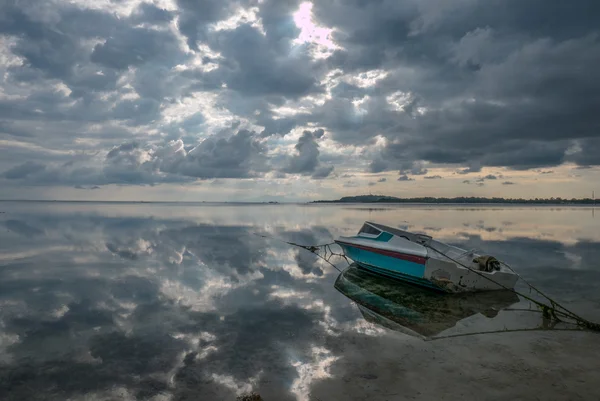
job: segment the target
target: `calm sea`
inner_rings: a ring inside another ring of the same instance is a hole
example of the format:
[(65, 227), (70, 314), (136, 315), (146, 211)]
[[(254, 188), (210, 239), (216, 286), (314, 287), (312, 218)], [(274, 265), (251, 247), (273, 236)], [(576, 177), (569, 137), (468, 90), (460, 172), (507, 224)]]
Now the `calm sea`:
[[(340, 235), (354, 235), (365, 220), (429, 234), (462, 247), (490, 253), (512, 265), (523, 277), (589, 320), (600, 321), (600, 210), (584, 207), (384, 205), (293, 205), (38, 203), (0, 202), (0, 400), (235, 400), (239, 395), (255, 390), (265, 401), (392, 400), (599, 400), (600, 334), (550, 330), (473, 335), (429, 341), (406, 332), (405, 327), (441, 336), (485, 331), (542, 327), (539, 313), (509, 310), (530, 308), (526, 301), (479, 305), (441, 302), (424, 311), (411, 303), (415, 296), (429, 298), (431, 293), (390, 296), (370, 292), (369, 276), (357, 279), (353, 288), (366, 288), (367, 307), (333, 286), (341, 273), (308, 252), (282, 243), (278, 239), (309, 245), (326, 243)], [(348, 267), (343, 260), (332, 260), (341, 269)], [(374, 278), (379, 289), (389, 284)], [(396, 290), (392, 282), (384, 293)]]

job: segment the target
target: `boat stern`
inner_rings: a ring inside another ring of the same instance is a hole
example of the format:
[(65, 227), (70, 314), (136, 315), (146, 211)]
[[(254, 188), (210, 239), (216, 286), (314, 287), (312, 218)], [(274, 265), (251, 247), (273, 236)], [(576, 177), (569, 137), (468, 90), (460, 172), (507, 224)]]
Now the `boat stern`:
[(468, 269), (453, 262), (432, 257), (427, 260), (424, 277), (445, 291), (453, 293), (468, 292), (486, 291), (508, 289), (513, 289), (518, 280), (518, 276), (504, 268), (498, 271), (486, 272), (473, 269)]

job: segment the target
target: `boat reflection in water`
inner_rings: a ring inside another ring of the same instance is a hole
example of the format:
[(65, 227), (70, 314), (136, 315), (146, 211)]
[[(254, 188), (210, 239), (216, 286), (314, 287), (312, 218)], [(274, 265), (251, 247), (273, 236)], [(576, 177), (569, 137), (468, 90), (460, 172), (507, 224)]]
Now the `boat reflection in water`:
[(402, 282), (379, 276), (359, 268), (356, 264), (352, 264), (339, 275), (335, 283), (335, 288), (357, 304), (364, 318), (369, 322), (403, 333), (423, 338), (431, 337), (455, 326), (457, 322), (479, 313), (489, 318), (495, 317), (499, 311), (520, 301), (518, 297), (514, 292), (506, 290), (474, 293), (442, 294), (418, 287)]

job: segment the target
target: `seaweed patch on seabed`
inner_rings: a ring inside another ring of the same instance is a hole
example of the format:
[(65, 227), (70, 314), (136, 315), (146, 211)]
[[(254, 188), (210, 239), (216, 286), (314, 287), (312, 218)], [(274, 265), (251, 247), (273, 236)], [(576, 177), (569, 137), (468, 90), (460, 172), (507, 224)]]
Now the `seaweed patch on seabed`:
[[(484, 275), (468, 266), (436, 249), (430, 245), (425, 245), (455, 263), (493, 282), (504, 289), (528, 301), (537, 308), (506, 308), (505, 311), (541, 313), (542, 320), (539, 326), (531, 328), (519, 328), (472, 332), (429, 337), (423, 337), (427, 341), (438, 340), (448, 338), (500, 333), (553, 330), (558, 331), (588, 331), (600, 333), (600, 324), (586, 319), (568, 309), (526, 280), (510, 266), (503, 262), (499, 262), (516, 274), (529, 290), (529, 294), (504, 286), (493, 279)], [(336, 258), (344, 260), (350, 267), (351, 263), (344, 251), (338, 252), (333, 251), (331, 247), (338, 246), (335, 242), (318, 245), (312, 245), (300, 244), (283, 240), (276, 239), (291, 246), (300, 248), (312, 253), (341, 273), (343, 271), (332, 262)], [(543, 301), (533, 298), (533, 292), (544, 299)], [(275, 238), (262, 234), (255, 234), (265, 238)]]

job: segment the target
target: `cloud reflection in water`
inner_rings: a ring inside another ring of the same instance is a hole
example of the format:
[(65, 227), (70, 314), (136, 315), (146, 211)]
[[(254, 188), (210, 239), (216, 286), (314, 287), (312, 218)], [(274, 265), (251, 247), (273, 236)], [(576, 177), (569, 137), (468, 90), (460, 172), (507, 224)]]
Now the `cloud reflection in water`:
[[(413, 348), (416, 340), (366, 322), (354, 304), (333, 288), (338, 272), (320, 262), (311, 254), (253, 234), (257, 232), (304, 244), (327, 243), (335, 236), (356, 231), (364, 219), (410, 225), (413, 231), (436, 226), (435, 235), (468, 248), (484, 249), (516, 265), (527, 278), (538, 282), (591, 317), (600, 316), (600, 301), (592, 282), (600, 277), (600, 238), (594, 237), (593, 222), (580, 210), (564, 209), (547, 221), (550, 210), (523, 213), (520, 209), (456, 211), (446, 208), (386, 208), (377, 211), (327, 206), (214, 206), (202, 207), (151, 205), (3, 204), (0, 238), (0, 398), (8, 400), (119, 399), (161, 400), (209, 399), (233, 400), (238, 393), (255, 389), (267, 400), (309, 400), (312, 393), (332, 394), (356, 372), (355, 366), (370, 366), (370, 375), (383, 376), (376, 354), (404, 344)], [(474, 328), (480, 322), (469, 319), (456, 325), (460, 329)], [(535, 230), (549, 234), (545, 239), (522, 235)]]

